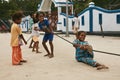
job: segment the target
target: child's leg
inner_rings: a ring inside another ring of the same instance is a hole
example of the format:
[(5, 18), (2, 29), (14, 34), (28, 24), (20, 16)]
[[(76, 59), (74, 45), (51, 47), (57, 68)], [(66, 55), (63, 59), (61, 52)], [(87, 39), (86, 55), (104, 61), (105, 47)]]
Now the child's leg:
[(22, 62), (26, 63), (27, 61), (28, 60), (24, 60), (22, 57), (22, 53), (20, 45), (18, 51), (18, 52), (20, 60), (20, 62)]
[(15, 65), (20, 65), (21, 64), (20, 61), (21, 60), (19, 54), (19, 47), (17, 46), (13, 47), (12, 48), (12, 64)]
[(104, 69), (108, 69), (108, 67), (106, 67), (106, 66), (99, 63), (98, 63), (91, 58), (87, 58), (81, 57), (82, 58), (77, 58), (77, 61), (85, 63), (94, 67), (97, 67), (97, 70)]
[(50, 53), (49, 58), (55, 57), (54, 56), (53, 51), (54, 47), (52, 41), (49, 41), (51, 51), (51, 55)]
[(34, 50), (36, 47), (36, 42), (34, 42), (32, 50), (32, 52), (36, 51)]
[(77, 61), (85, 63), (94, 67), (97, 65), (95, 63), (97, 62), (95, 61), (91, 58), (87, 58), (81, 57), (82, 58), (77, 58)]
[(33, 39), (32, 39), (30, 44), (29, 47), (30, 48), (32, 48)]
[(37, 41), (36, 44), (36, 53), (42, 53), (40, 52), (39, 52), (38, 48), (39, 50), (39, 41)]
[(96, 63), (97, 70), (106, 69), (110, 69), (108, 67), (99, 63)]
[(50, 53), (46, 44), (46, 41), (43, 41), (42, 44), (45, 49), (47, 52), (47, 54), (43, 56), (49, 56), (50, 54)]
[(53, 41), (52, 43), (53, 39), (53, 36), (54, 38), (53, 34), (49, 34), (49, 37), (48, 38), (51, 51), (51, 55), (50, 53), (49, 58), (50, 58), (54, 57), (53, 50), (54, 50)]

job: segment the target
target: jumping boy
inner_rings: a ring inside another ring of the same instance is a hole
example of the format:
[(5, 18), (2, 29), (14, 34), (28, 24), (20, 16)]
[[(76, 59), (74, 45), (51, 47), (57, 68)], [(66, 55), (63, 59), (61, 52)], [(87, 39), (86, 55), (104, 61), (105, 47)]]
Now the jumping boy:
[(13, 23), (11, 27), (11, 39), (12, 53), (12, 64), (15, 65), (22, 65), (22, 62), (28, 62), (25, 60), (23, 60), (22, 55), (21, 49), (22, 41), (20, 40), (23, 40), (26, 45), (27, 43), (22, 34), (19, 24), (21, 23), (22, 17), (23, 16), (22, 12), (17, 12), (15, 13), (14, 13), (12, 17)]
[[(44, 13), (40, 13), (39, 16), (39, 26), (40, 30), (44, 31), (45, 32), (42, 43), (43, 45), (43, 46), (47, 52), (48, 53), (44, 56), (48, 56), (50, 58), (54, 57), (53, 50), (54, 49), (52, 41), (53, 41), (53, 30), (51, 26), (49, 26), (49, 21), (44, 19)], [(49, 39), (49, 43), (51, 51), (51, 53), (49, 50), (46, 44)]]

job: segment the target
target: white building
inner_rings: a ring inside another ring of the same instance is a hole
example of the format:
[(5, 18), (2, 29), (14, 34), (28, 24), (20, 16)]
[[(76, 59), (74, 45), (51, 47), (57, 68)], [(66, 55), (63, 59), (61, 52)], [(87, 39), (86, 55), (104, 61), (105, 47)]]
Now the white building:
[[(42, 3), (40, 4), (38, 4), (38, 11), (43, 12), (51, 12), (51, 6), (53, 2), (56, 8), (57, 6), (58, 12), (58, 18), (57, 29), (60, 30), (62, 29), (62, 26), (63, 22), (61, 18), (62, 8), (62, 7), (66, 7), (66, 0), (42, 0)], [(26, 32), (27, 30), (28, 32), (29, 26), (28, 22), (29, 18), (27, 17), (25, 18), (23, 18), (23, 20), (21, 24), (22, 31)], [(72, 2), (68, 2), (68, 6), (73, 6), (73, 3)], [(72, 12), (73, 12), (73, 11), (72, 10)], [(64, 15), (63, 14), (63, 16), (64, 16)], [(63, 29), (64, 31), (64, 28)]]
[[(80, 29), (78, 30), (83, 30), (89, 32), (101, 32), (101, 26), (104, 32), (120, 32), (120, 9), (116, 10), (107, 10), (94, 5), (94, 3), (92, 2), (90, 3), (89, 4), (88, 8), (87, 8), (78, 14), (79, 22), (80, 20), (80, 26), (79, 24)], [(61, 30), (62, 32), (66, 32), (66, 13), (62, 13), (61, 11), (62, 7), (65, 7), (66, 5), (66, 0), (43, 0), (41, 4), (38, 9), (38, 11), (51, 11), (51, 6), (52, 2), (56, 5), (54, 6), (58, 8), (58, 17), (57, 30)], [(72, 25), (74, 16), (72, 15), (70, 16), (68, 16), (68, 28), (69, 32), (72, 32)], [(72, 6), (72, 2), (69, 2), (69, 6)], [(28, 28), (28, 27), (25, 28), (27, 28), (26, 30), (29, 31), (27, 30)]]
[[(80, 23), (79, 28), (80, 26), (79, 30), (83, 30), (89, 32), (101, 32), (101, 28), (103, 31), (104, 32), (120, 32), (120, 9), (116, 10), (107, 10), (97, 6), (96, 7), (92, 1), (90, 4), (89, 2), (89, 7), (84, 10), (78, 14), (78, 16)], [(65, 27), (66, 21), (65, 23), (66, 17), (67, 16), (63, 13), (60, 14), (61, 23), (62, 25), (60, 29), (64, 32), (66, 31), (66, 25)], [(69, 22), (68, 20), (69, 26), (69, 32), (72, 32), (72, 21), (74, 17), (75, 16), (69, 16)]]
[(95, 6), (93, 2), (91, 2), (90, 4), (89, 2), (89, 7), (84, 10), (80, 13), (77, 15), (80, 17), (78, 17), (80, 21), (80, 30), (82, 30), (90, 32), (97, 32), (101, 31), (100, 25), (101, 27), (102, 25), (103, 31), (111, 31), (109, 32), (114, 31), (120, 31), (120, 9), (116, 10), (108, 10)]

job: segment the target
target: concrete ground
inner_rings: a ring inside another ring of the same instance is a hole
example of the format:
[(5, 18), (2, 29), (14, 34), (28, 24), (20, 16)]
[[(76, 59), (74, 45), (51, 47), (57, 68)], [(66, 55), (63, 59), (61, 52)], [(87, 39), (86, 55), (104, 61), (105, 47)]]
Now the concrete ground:
[[(73, 46), (72, 45), (56, 36), (54, 36), (54, 42), (53, 40), (54, 46), (54, 51), (55, 57), (50, 59), (48, 57), (44, 57), (44, 56), (46, 53), (41, 43), (43, 35), (40, 35), (39, 39), (40, 41), (40, 45), (39, 43), (41, 54), (37, 54), (30, 49), (28, 48), (30, 41), (29, 41), (27, 45), (23, 45), (22, 48), (23, 56), (28, 62), (20, 66), (13, 66), (11, 63), (11, 56), (10, 37), (10, 33), (0, 33), (0, 43), (1, 41), (0, 50), (0, 62), (1, 60), (0, 67), (0, 80), (120, 80), (120, 56), (115, 56), (102, 53), (94, 52), (95, 56), (95, 60), (99, 62), (108, 66), (109, 66), (109, 70), (101, 70), (99, 71), (92, 67), (82, 63), (77, 62), (75, 59), (75, 50)], [(111, 52), (115, 53), (120, 54), (120, 37), (111, 37), (105, 36), (103, 39), (101, 36), (91, 35), (87, 35), (86, 40), (87, 41), (93, 46), (94, 50), (98, 50), (102, 51)], [(70, 35), (70, 37), (65, 37), (65, 34), (60, 34), (60, 36), (72, 42), (75, 38), (75, 36), (74, 35)], [(26, 40), (27, 39), (28, 39), (30, 35), (31, 34), (24, 34)]]

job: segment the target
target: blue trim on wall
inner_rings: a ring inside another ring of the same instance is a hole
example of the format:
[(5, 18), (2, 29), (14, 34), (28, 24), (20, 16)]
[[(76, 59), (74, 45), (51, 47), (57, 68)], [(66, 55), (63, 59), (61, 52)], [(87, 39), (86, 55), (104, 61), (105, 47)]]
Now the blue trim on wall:
[(120, 11), (120, 9), (114, 10), (109, 10), (96, 6), (92, 7), (89, 7), (83, 10), (83, 11), (78, 14), (78, 16), (82, 15), (82, 14), (91, 9), (94, 9), (102, 12), (109, 13), (119, 13)]
[[(55, 4), (66, 4), (66, 2), (55, 2)], [(68, 2), (68, 4), (73, 4), (73, 2)]]
[(90, 8), (89, 13), (89, 31), (92, 32), (93, 32), (93, 10), (94, 9)]
[(92, 8), (106, 13), (116, 13), (120, 12), (120, 9), (114, 10), (109, 10), (96, 6)]
[(90, 9), (89, 7), (87, 8), (78, 14), (79, 17), (81, 15)]
[[(74, 15), (69, 15), (68, 18), (74, 18)], [(66, 14), (64, 13), (60, 13), (60, 15), (62, 15), (66, 17)]]

